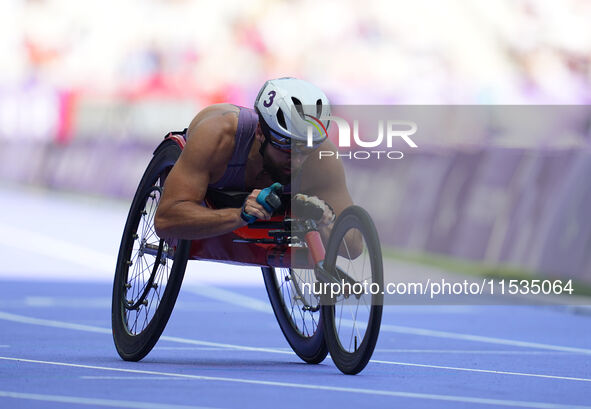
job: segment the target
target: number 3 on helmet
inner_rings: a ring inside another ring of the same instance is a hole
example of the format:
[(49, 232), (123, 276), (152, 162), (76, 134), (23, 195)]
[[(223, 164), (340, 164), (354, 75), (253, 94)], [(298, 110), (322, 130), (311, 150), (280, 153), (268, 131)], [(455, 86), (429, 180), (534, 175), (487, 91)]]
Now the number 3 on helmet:
[(292, 142), (303, 144), (308, 143), (308, 133), (310, 128), (312, 135), (312, 146), (317, 146), (326, 139), (329, 122), (327, 118), (330, 116), (330, 104), (324, 92), (309, 82), (290, 77), (268, 80), (260, 90), (255, 101), (255, 107), (263, 133), (267, 139), (272, 137), (276, 145), (289, 148)]

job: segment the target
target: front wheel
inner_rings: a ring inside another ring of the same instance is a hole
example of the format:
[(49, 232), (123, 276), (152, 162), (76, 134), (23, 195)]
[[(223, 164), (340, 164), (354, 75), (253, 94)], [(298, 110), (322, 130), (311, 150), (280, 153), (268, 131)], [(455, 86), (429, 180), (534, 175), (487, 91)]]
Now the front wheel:
[(154, 227), (154, 216), (159, 202), (166, 177), (180, 155), (180, 147), (171, 141), (159, 147), (146, 170), (136, 192), (128, 215), (121, 242), (114, 279), (112, 301), (112, 326), (114, 342), (118, 353), (123, 360), (138, 361), (147, 355), (157, 342), (167, 323), (172, 311), (180, 289), (189, 255), (191, 242), (182, 240), (174, 248), (157, 236)]
[(311, 292), (306, 290), (305, 283), (314, 283), (315, 279), (314, 270), (285, 268), (262, 267), (264, 282), (273, 310), (279, 325), (286, 339), (294, 352), (304, 361), (311, 364), (317, 364), (323, 361), (327, 355), (328, 351), (324, 338), (324, 331), (322, 323), (322, 312), (318, 300)]
[(331, 276), (340, 284), (339, 290), (332, 294), (323, 294), (322, 307), (325, 338), (331, 356), (336, 366), (345, 374), (357, 374), (366, 366), (374, 350), (379, 335), (383, 305), (383, 263), (378, 235), (370, 215), (359, 206), (351, 206), (343, 211), (335, 223), (329, 241), (323, 268)]

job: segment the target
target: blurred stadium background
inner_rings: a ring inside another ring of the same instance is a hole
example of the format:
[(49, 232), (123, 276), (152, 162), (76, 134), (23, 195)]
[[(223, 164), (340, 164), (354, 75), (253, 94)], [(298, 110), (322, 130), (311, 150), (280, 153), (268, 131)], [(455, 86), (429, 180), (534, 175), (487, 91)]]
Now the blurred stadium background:
[[(0, 180), (4, 184), (30, 185), (130, 199), (153, 148), (167, 131), (184, 129), (198, 110), (209, 104), (224, 101), (250, 107), (259, 88), (267, 78), (290, 75), (307, 79), (325, 90), (334, 104), (558, 104), (585, 105), (591, 103), (591, 2), (585, 0), (413, 1), (293, 1), (87, 0), (7, 0), (0, 2)], [(590, 169), (588, 111), (579, 111), (566, 136), (558, 127), (551, 138), (509, 138), (502, 134), (497, 141), (468, 135), (439, 151), (428, 147), (446, 145), (443, 139), (422, 140), (424, 151), (383, 177), (392, 183), (385, 193), (387, 208), (369, 205), (380, 225), (384, 243), (415, 252), (437, 253), (494, 264), (505, 263), (554, 276), (575, 276), (591, 282), (591, 257), (587, 253), (591, 238), (587, 209), (591, 208), (591, 191), (585, 182)], [(369, 176), (357, 171), (357, 179), (363, 182)]]

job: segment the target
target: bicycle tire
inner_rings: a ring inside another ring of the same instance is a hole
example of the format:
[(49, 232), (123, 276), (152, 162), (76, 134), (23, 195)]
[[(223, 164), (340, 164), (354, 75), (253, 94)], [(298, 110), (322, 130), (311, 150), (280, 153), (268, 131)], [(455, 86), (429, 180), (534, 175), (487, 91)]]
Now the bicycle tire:
[[(326, 358), (328, 351), (324, 338), (324, 328), (322, 322), (322, 309), (317, 310), (318, 314), (304, 309), (305, 305), (294, 292), (296, 288), (291, 285), (298, 279), (294, 279), (296, 273), (291, 269), (278, 269), (271, 267), (262, 267), (263, 276), (268, 296), (275, 316), (283, 334), (293, 351), (305, 362), (311, 364), (318, 364)], [(290, 301), (290, 305), (285, 304), (288, 298)], [(314, 272), (310, 270), (312, 277)]]
[[(369, 214), (359, 206), (350, 206), (342, 212), (336, 221), (330, 237), (323, 267), (328, 272), (336, 275), (338, 279), (342, 279), (342, 270), (337, 263), (338, 251), (347, 245), (343, 240), (347, 232), (354, 229), (360, 232), (365, 243), (364, 250), (359, 257), (368, 257), (371, 270), (371, 282), (378, 284), (379, 291), (375, 295), (369, 291), (358, 298), (350, 294), (347, 298), (342, 294), (342, 305), (334, 297), (328, 298), (325, 293), (322, 303), (324, 330), (325, 340), (332, 359), (339, 370), (346, 374), (356, 374), (365, 368), (373, 353), (378, 338), (383, 307), (383, 261), (377, 231)], [(355, 319), (352, 324), (342, 320), (342, 309), (337, 313), (337, 308), (345, 308), (347, 303), (356, 304), (352, 297), (357, 298), (358, 302), (353, 315)], [(367, 308), (367, 323), (357, 323), (357, 316), (360, 311), (359, 304), (362, 296), (366, 306), (360, 309), (363, 314)], [(352, 326), (348, 349), (341, 340), (340, 335), (349, 332), (348, 326)], [(344, 266), (356, 257), (340, 257), (345, 260)], [(365, 329), (360, 343), (357, 338), (360, 334), (359, 329)], [(366, 302), (368, 297), (371, 302)]]
[[(167, 245), (156, 234), (153, 227), (153, 213), (145, 221), (141, 218), (147, 215), (148, 201), (151, 212), (155, 213), (166, 176), (180, 155), (182, 149), (175, 143), (171, 141), (163, 144), (157, 149), (142, 177), (133, 199), (124, 229), (118, 255), (113, 285), (111, 318), (114, 343), (120, 357), (127, 361), (138, 361), (144, 358), (152, 349), (161, 335), (171, 315), (182, 283), (189, 254), (191, 242), (186, 240), (179, 241), (172, 259), (163, 256), (163, 250)], [(150, 267), (147, 261), (143, 260), (144, 252), (149, 240), (158, 240), (158, 252), (154, 258), (154, 264)], [(133, 269), (135, 276), (130, 277), (130, 272), (134, 257), (136, 266), (145, 263), (147, 269), (139, 273)], [(138, 330), (137, 324), (140, 311), (145, 312), (144, 327)], [(154, 280), (167, 275), (164, 289)], [(135, 326), (130, 325), (130, 318), (133, 310), (137, 310)], [(145, 304), (149, 298), (152, 303), (156, 297), (155, 310), (150, 311), (149, 304)], [(140, 288), (143, 280), (144, 288), (136, 290), (130, 283), (137, 281)], [(150, 272), (149, 281), (144, 280), (144, 272)], [(135, 256), (131, 254), (138, 247)], [(167, 268), (171, 260), (173, 266)], [(142, 225), (142, 232), (137, 231)]]

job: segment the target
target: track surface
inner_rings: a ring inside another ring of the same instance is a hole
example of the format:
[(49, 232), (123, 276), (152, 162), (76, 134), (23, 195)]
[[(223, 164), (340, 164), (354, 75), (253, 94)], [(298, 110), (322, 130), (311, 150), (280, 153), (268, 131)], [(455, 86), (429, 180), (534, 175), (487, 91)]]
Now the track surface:
[(258, 270), (192, 263), (172, 317), (162, 339), (146, 359), (138, 363), (123, 362), (117, 357), (110, 332), (110, 298), (112, 269), (126, 211), (122, 204), (4, 187), (0, 189), (0, 255), (3, 261), (0, 267), (0, 408), (57, 408), (80, 407), (167, 408), (200, 407), (225, 408), (299, 408), (303, 405), (336, 407), (471, 408), (503, 407), (560, 408), (591, 407), (591, 316), (556, 307), (479, 306), (385, 306), (383, 327), (372, 361), (359, 376), (342, 376), (329, 359), (316, 366), (304, 365), (290, 350), (273, 318)]

